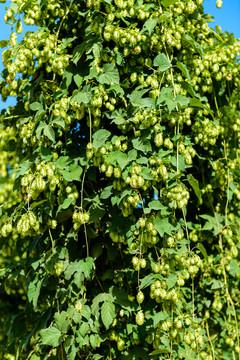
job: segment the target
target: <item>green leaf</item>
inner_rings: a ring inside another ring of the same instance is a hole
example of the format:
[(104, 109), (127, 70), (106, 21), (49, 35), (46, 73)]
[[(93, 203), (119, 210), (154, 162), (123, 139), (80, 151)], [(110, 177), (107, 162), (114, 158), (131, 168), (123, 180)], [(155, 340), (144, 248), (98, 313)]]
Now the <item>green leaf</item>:
[(231, 259), (230, 262), (230, 273), (234, 278), (237, 274), (237, 276), (240, 275), (240, 268), (237, 260), (235, 259)]
[(56, 328), (61, 331), (62, 334), (63, 332), (65, 335), (70, 327), (70, 321), (68, 317), (66, 312), (64, 311), (63, 311), (59, 314), (60, 313), (55, 313), (54, 317), (55, 323)]
[(157, 104), (159, 104), (163, 102), (170, 101), (168, 100), (173, 101), (174, 99), (173, 91), (172, 87), (163, 87), (161, 90), (160, 94), (157, 100)]
[(42, 132), (47, 125), (45, 122), (40, 121), (40, 122), (36, 130), (36, 136), (39, 141), (41, 138), (41, 136)]
[(37, 303), (40, 293), (40, 292), (42, 285), (43, 280), (41, 280), (37, 277), (39, 276), (35, 277), (34, 281), (30, 282), (29, 284), (27, 293), (29, 302), (32, 302), (34, 309), (37, 305)]
[(93, 137), (93, 148), (96, 149), (104, 145), (107, 140), (110, 136), (111, 135), (110, 131), (103, 129), (101, 129), (99, 130), (93, 134), (92, 139)]
[(136, 160), (138, 154), (136, 150), (134, 149), (133, 149), (129, 151), (128, 154), (128, 158), (129, 162)]
[(70, 198), (66, 198), (62, 204), (58, 207), (57, 214), (63, 209), (67, 209), (72, 203), (73, 202), (73, 198), (71, 196)]
[(176, 99), (175, 99), (177, 103), (181, 106), (188, 106), (190, 102), (190, 99), (187, 97), (183, 95), (177, 94)]
[(124, 167), (125, 168), (129, 161), (126, 153), (123, 152), (119, 150), (116, 150), (116, 151), (109, 153), (107, 157), (106, 158), (107, 163), (110, 163), (117, 162), (123, 171)]
[(136, 137), (138, 138), (133, 139), (132, 142), (134, 149), (139, 150), (145, 153), (150, 152), (152, 151), (152, 147), (150, 141), (144, 138)]
[(172, 231), (176, 230), (175, 229), (175, 227), (170, 224), (168, 218), (162, 218), (164, 219), (156, 218), (154, 221), (155, 229), (157, 230), (161, 237), (165, 234), (172, 235)]
[(39, 151), (41, 155), (43, 161), (47, 162), (51, 160), (53, 155), (52, 151), (50, 149), (43, 146), (40, 146), (39, 149)]
[(192, 187), (196, 195), (199, 200), (200, 203), (202, 203), (201, 191), (199, 187), (199, 183), (197, 179), (196, 180), (192, 174), (188, 174), (187, 179), (189, 183)]
[(162, 321), (166, 320), (169, 316), (167, 312), (165, 311), (162, 311), (155, 313), (153, 317), (154, 328), (156, 328), (157, 324), (161, 321)]
[(81, 177), (83, 170), (83, 169), (80, 165), (76, 164), (73, 164), (68, 167), (70, 168), (66, 168), (62, 173), (64, 179), (70, 182), (75, 180), (76, 181), (81, 181)]
[(152, 18), (154, 19), (149, 19), (144, 23), (141, 33), (143, 33), (147, 30), (150, 36), (151, 34), (158, 22), (158, 18)]
[(202, 218), (207, 220), (207, 221), (203, 227), (202, 230), (210, 230), (214, 229), (214, 235), (218, 235), (220, 230), (222, 229), (222, 223), (221, 225), (222, 219), (218, 214), (218, 220), (217, 222), (216, 218), (207, 214), (205, 215), (198, 215)]
[(188, 34), (184, 34), (183, 39), (188, 43), (199, 53), (202, 58), (203, 61), (204, 59), (204, 51), (202, 46), (197, 42), (189, 35)]
[(55, 124), (63, 128), (64, 130), (65, 128), (65, 123), (64, 119), (63, 119), (59, 117), (55, 118), (54, 118), (51, 123), (51, 124)]
[[(98, 354), (94, 354), (94, 356), (93, 354), (91, 360), (99, 360), (103, 358), (103, 356)], [(104, 1), (108, 2), (106, 0)]]
[(59, 157), (55, 163), (55, 166), (59, 169), (63, 169), (67, 167), (71, 160), (68, 156), (62, 156), (60, 157)]
[(100, 303), (103, 302), (113, 302), (113, 298), (112, 294), (108, 293), (99, 293), (92, 301), (92, 310), (93, 314), (95, 314), (99, 311), (100, 307)]
[(119, 288), (115, 286), (114, 286), (109, 290), (112, 295), (114, 299), (114, 303), (115, 303), (128, 310), (129, 311), (135, 310), (136, 308), (136, 303), (129, 300), (128, 297), (126, 290), (123, 288)]
[(91, 96), (92, 96), (90, 91), (83, 91), (85, 90), (78, 92), (72, 97), (72, 100), (80, 104), (82, 103), (87, 104), (90, 102), (91, 98)]
[(72, 72), (70, 72), (66, 70), (65, 71), (63, 75), (63, 80), (61, 85), (62, 89), (65, 85), (67, 89), (68, 87), (69, 89), (70, 83), (71, 85), (73, 75)]
[(199, 99), (195, 98), (191, 98), (190, 101), (190, 106), (193, 107), (199, 107), (205, 110), (213, 117), (213, 114), (210, 108), (209, 109), (206, 105), (202, 104), (202, 103)]
[(168, 287), (169, 290), (174, 287), (177, 282), (178, 278), (177, 275), (174, 274), (170, 274), (168, 278), (166, 279), (166, 283)]
[(94, 45), (99, 42), (99, 38), (95, 36), (90, 35), (89, 34), (81, 44), (76, 46), (73, 51), (73, 63), (76, 64), (77, 64), (79, 60), (80, 60), (84, 53), (90, 53), (93, 49)]
[(177, 67), (179, 67), (177, 68), (181, 70), (183, 76), (184, 75), (190, 82), (191, 80), (191, 79), (189, 71), (187, 68), (187, 66), (183, 63), (178, 61), (176, 64)]
[(148, 204), (148, 206), (149, 208), (155, 210), (165, 210), (166, 208), (166, 206), (162, 205), (160, 201), (158, 200), (154, 200), (152, 201)]
[(44, 135), (53, 142), (55, 142), (55, 133), (52, 127), (53, 126), (47, 125), (46, 125), (43, 130)]
[(104, 188), (101, 193), (100, 198), (103, 199), (107, 199), (111, 196), (113, 192), (112, 191), (113, 187), (114, 186), (110, 185), (109, 186)]
[(109, 84), (107, 85), (115, 84), (119, 84), (120, 79), (119, 76), (118, 70), (114, 64), (110, 63), (111, 64), (104, 64), (103, 67), (103, 73), (102, 73), (98, 76), (98, 80), (100, 84)]
[(112, 302), (106, 301), (105, 301), (102, 306), (101, 309), (101, 318), (104, 325), (106, 329), (108, 329), (112, 323), (115, 318), (116, 315), (115, 306)]
[(90, 217), (89, 223), (92, 223), (101, 220), (104, 215), (105, 215), (106, 211), (102, 206), (101, 208), (101, 204), (92, 204), (89, 209), (89, 213)]
[(125, 123), (126, 121), (123, 116), (122, 112), (117, 110), (115, 111), (111, 114), (112, 123), (115, 123), (116, 125), (120, 125)]
[(147, 97), (143, 98), (143, 95), (149, 91), (148, 89), (145, 89), (141, 90), (134, 90), (128, 97), (132, 103), (133, 106), (143, 108), (148, 107), (149, 108), (155, 107), (155, 100), (151, 98)]
[(212, 283), (211, 289), (214, 290), (219, 289), (224, 287), (224, 283), (222, 281), (215, 279), (214, 280), (213, 278)]
[(149, 286), (153, 283), (154, 283), (156, 279), (162, 279), (162, 276), (159, 274), (150, 274), (146, 276), (141, 280), (141, 281), (140, 289), (143, 289)]
[(180, 154), (179, 156), (178, 154), (178, 158), (175, 156), (174, 155), (171, 159), (171, 164), (177, 168), (181, 171), (185, 171), (186, 166), (185, 164), (185, 160), (184, 156)]
[(12, 175), (15, 174), (15, 179), (16, 179), (20, 176), (26, 175), (25, 174), (26, 172), (29, 168), (31, 164), (27, 161), (24, 161), (24, 162), (20, 164), (17, 168), (12, 170), (11, 173)]
[(60, 331), (57, 328), (53, 327), (49, 327), (51, 328), (44, 329), (40, 331), (40, 334), (42, 342), (43, 345), (47, 345), (55, 347), (59, 346), (62, 341), (62, 335)]
[(157, 66), (159, 71), (165, 71), (171, 67), (171, 63), (169, 61), (167, 57), (163, 52), (162, 54), (158, 54), (154, 59), (153, 64), (155, 66)]
[(142, 167), (141, 170), (142, 171), (138, 174), (140, 175), (146, 180), (153, 180), (153, 175), (152, 177), (151, 171), (150, 169), (146, 167)]
[(78, 88), (82, 85), (83, 81), (83, 77), (79, 74), (75, 74), (73, 77), (74, 81)]
[(197, 246), (197, 247), (200, 251), (204, 257), (205, 260), (208, 264), (208, 257), (207, 252), (205, 248), (202, 243), (198, 243)]
[(41, 103), (37, 102), (34, 102), (29, 105), (30, 109), (34, 111), (43, 110), (43, 107)]
[(86, 279), (90, 279), (91, 277), (94, 264), (94, 259), (92, 257), (88, 257), (84, 260), (80, 260), (79, 262), (79, 266), (81, 270), (84, 274)]

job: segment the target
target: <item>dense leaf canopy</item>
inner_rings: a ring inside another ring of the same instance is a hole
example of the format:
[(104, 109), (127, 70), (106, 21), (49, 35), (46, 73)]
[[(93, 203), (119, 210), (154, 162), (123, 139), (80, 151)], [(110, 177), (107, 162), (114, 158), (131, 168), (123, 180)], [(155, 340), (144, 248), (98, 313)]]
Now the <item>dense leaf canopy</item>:
[[(123, 360), (188, 359), (223, 360), (240, 359), (239, 325), (240, 233), (240, 111), (239, 94), (240, 86), (239, 43), (232, 34), (209, 28), (208, 23), (213, 18), (203, 12), (202, 0), (12, 0), (4, 19), (12, 28), (10, 39), (2, 41), (4, 70), (0, 82), (0, 91), (4, 102), (8, 96), (16, 96), (17, 104), (2, 111), (0, 117), (0, 250), (0, 357), (12, 360), (80, 360), (119, 359)], [(18, 36), (23, 28), (21, 18), (28, 25), (37, 25), (36, 32), (28, 31), (19, 43)]]

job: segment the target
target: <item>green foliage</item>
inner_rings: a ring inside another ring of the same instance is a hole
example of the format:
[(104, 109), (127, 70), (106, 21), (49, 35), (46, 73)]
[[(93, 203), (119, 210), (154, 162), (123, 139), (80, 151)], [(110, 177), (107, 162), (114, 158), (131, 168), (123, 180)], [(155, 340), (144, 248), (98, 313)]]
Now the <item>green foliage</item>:
[[(3, 18), (12, 28), (10, 39), (1, 41), (4, 68), (0, 85), (2, 100), (15, 95), (18, 104), (2, 111), (0, 118), (0, 146), (1, 152), (0, 175), (0, 296), (0, 358), (15, 360), (83, 360), (117, 359), (124, 360), (203, 359), (207, 360), (240, 359), (239, 319), (240, 237), (240, 114), (239, 95), (240, 85), (239, 44), (231, 33), (207, 27), (212, 17), (203, 13), (202, 0), (127, 0), (59, 0), (14, 0)], [(17, 37), (22, 31), (22, 18), (26, 25), (37, 25), (37, 32), (28, 31), (20, 42)]]

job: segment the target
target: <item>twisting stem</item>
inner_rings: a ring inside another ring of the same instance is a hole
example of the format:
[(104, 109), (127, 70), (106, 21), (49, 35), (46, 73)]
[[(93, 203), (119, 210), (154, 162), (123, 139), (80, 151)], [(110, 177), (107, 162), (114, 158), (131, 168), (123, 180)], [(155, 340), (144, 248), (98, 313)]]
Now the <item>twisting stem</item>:
[(52, 246), (52, 254), (54, 254), (54, 242), (51, 232), (50, 228), (47, 230), (49, 230), (49, 234)]

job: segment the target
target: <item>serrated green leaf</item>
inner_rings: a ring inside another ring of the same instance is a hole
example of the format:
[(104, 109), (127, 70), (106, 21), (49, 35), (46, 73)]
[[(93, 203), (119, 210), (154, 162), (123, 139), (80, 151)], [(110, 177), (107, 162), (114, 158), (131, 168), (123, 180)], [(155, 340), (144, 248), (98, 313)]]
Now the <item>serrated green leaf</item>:
[(151, 171), (150, 169), (146, 167), (142, 167), (141, 170), (142, 171), (138, 174), (141, 176), (146, 180), (153, 180), (153, 175), (152, 177)]
[(45, 122), (40, 121), (40, 122), (36, 130), (36, 136), (39, 141), (41, 138), (41, 136), (42, 132), (47, 125)]
[(174, 287), (177, 282), (178, 278), (177, 275), (173, 274), (170, 274), (168, 278), (166, 279), (166, 283), (168, 287), (168, 291), (169, 290)]
[(237, 274), (237, 276), (240, 275), (240, 269), (238, 261), (235, 259), (231, 259), (229, 264), (230, 266), (230, 273), (234, 278)]
[(28, 288), (27, 294), (29, 302), (32, 302), (34, 309), (37, 305), (38, 300), (40, 293), (40, 292), (42, 285), (43, 280), (42, 279), (38, 279), (38, 275), (34, 280), (35, 281), (30, 282)]
[(166, 206), (162, 205), (160, 201), (158, 200), (154, 200), (152, 201), (148, 204), (148, 206), (149, 208), (155, 210), (163, 210), (167, 209)]
[(124, 167), (125, 168), (129, 161), (126, 153), (121, 152), (123, 151), (117, 150), (116, 151), (109, 153), (106, 159), (107, 163), (112, 163), (117, 162), (123, 171)]
[(113, 191), (113, 186), (111, 185), (107, 187), (102, 190), (100, 197), (102, 199), (107, 199), (112, 195)]
[(58, 207), (57, 213), (59, 213), (62, 209), (66, 209), (72, 204), (73, 200), (73, 199), (71, 196), (70, 198), (66, 198), (62, 204)]
[(40, 334), (42, 342), (43, 345), (47, 345), (55, 347), (59, 346), (62, 341), (62, 335), (60, 331), (57, 328), (53, 327), (49, 327), (51, 328), (44, 329), (40, 331)]
[(116, 315), (115, 306), (112, 302), (106, 301), (105, 301), (102, 306), (101, 309), (101, 318), (104, 325), (106, 329), (108, 329), (112, 323), (115, 318)]
[(199, 183), (197, 179), (196, 180), (192, 174), (189, 174), (187, 177), (187, 179), (189, 183), (193, 189), (196, 195), (199, 200), (200, 204), (202, 202), (201, 191), (199, 187)]
[(224, 287), (224, 283), (222, 281), (215, 279), (214, 280), (213, 278), (212, 283), (211, 289), (214, 290), (219, 289)]
[(162, 279), (162, 276), (159, 274), (150, 274), (146, 276), (141, 280), (140, 290), (141, 289), (143, 289), (149, 286), (153, 283), (158, 279)]
[(208, 264), (208, 257), (207, 252), (204, 246), (202, 245), (204, 244), (199, 243), (198, 242), (197, 247), (200, 251), (204, 257), (205, 260)]
[(94, 44), (96, 44), (99, 40), (99, 38), (91, 35), (88, 35), (85, 39), (81, 44), (76, 46), (73, 51), (73, 63), (76, 64), (77, 64), (85, 52), (88, 53), (92, 51)]
[(30, 109), (34, 111), (43, 110), (43, 107), (41, 103), (37, 102), (34, 102), (29, 105)]
[(77, 93), (72, 97), (72, 100), (80, 104), (82, 103), (87, 104), (90, 102), (91, 98), (91, 95), (92, 97), (90, 90), (89, 92), (81, 91)]
[(146, 139), (138, 137), (134, 139), (133, 138), (132, 142), (134, 149), (139, 150), (145, 153), (152, 151), (152, 147), (150, 141)]
[(59, 314), (60, 313), (55, 313), (54, 317), (55, 323), (56, 328), (61, 331), (62, 334), (63, 332), (65, 335), (70, 327), (70, 321), (68, 316), (66, 312), (64, 311), (63, 311)]
[(110, 63), (111, 64), (104, 64), (103, 67), (103, 73), (102, 73), (98, 76), (98, 80), (100, 84), (109, 84), (107, 85), (115, 84), (119, 84), (120, 79), (119, 76), (118, 70), (114, 64)]
[(67, 167), (71, 160), (68, 156), (62, 156), (60, 157), (59, 157), (55, 163), (55, 166), (60, 169), (63, 169)]
[(137, 310), (136, 309), (137, 306), (136, 303), (129, 300), (128, 297), (126, 290), (123, 288), (119, 288), (115, 286), (114, 286), (109, 290), (112, 295), (114, 299), (114, 303), (115, 303), (128, 310), (129, 311)]
[(62, 172), (62, 175), (64, 179), (70, 182), (75, 180), (76, 181), (81, 181), (81, 177), (83, 170), (83, 169), (80, 165), (76, 164), (72, 164)]
[(51, 123), (51, 124), (55, 124), (63, 128), (64, 130), (65, 128), (65, 123), (64, 119), (63, 119), (59, 117), (58, 118), (54, 118)]
[(202, 58), (203, 61), (204, 59), (204, 51), (202, 46), (197, 42), (189, 35), (188, 34), (184, 34), (183, 38), (187, 43), (188, 41), (188, 44), (192, 45), (193, 48), (199, 53)]
[(111, 114), (112, 123), (115, 123), (116, 125), (120, 125), (125, 123), (126, 121), (123, 116), (122, 112), (121, 112), (117, 110), (115, 111)]
[(155, 313), (153, 317), (154, 328), (156, 328), (156, 327), (160, 321), (162, 321), (166, 320), (169, 316), (167, 312), (165, 311), (162, 311)]
[(141, 33), (145, 32), (147, 30), (149, 35), (151, 35), (151, 34), (158, 22), (158, 18), (152, 18), (154, 19), (149, 19), (144, 23)]
[(39, 149), (42, 159), (47, 162), (51, 160), (53, 155), (52, 151), (50, 149), (43, 146), (40, 146)]
[(134, 90), (128, 97), (132, 103), (133, 106), (142, 108), (149, 107), (147, 108), (155, 107), (155, 100), (151, 98), (147, 97), (144, 98), (143, 95), (149, 91), (148, 89), (145, 89), (141, 90)]
[(116, 61), (117, 65), (122, 65), (124, 57), (122, 53), (118, 52), (116, 54)]
[(187, 68), (187, 66), (183, 63), (178, 61), (176, 64), (176, 65), (181, 71), (184, 76), (190, 81), (191, 81), (191, 79), (189, 71)]
[(174, 226), (171, 225), (168, 218), (164, 218), (160, 219), (161, 218), (156, 218), (154, 221), (154, 225), (156, 230), (157, 230), (161, 237), (162, 236), (165, 234), (172, 235), (172, 231), (176, 230), (175, 229)]
[(12, 175), (15, 174), (15, 179), (16, 179), (20, 176), (25, 175), (26, 171), (28, 170), (31, 165), (28, 161), (24, 161), (24, 162), (20, 164), (17, 168), (12, 170), (11, 173)]
[(83, 77), (79, 74), (75, 74), (73, 77), (74, 81), (78, 88), (82, 85), (83, 81)]
[(43, 130), (43, 134), (49, 139), (53, 142), (55, 142), (55, 133), (52, 127), (53, 126), (47, 125), (46, 125)]
[(162, 54), (159, 54), (154, 58), (153, 65), (159, 68), (157, 69), (160, 71), (165, 71), (171, 67), (171, 63), (169, 61), (167, 57), (163, 52)]
[(210, 108), (209, 109), (206, 105), (202, 104), (202, 103), (199, 99), (195, 98), (191, 98), (190, 101), (190, 106), (193, 107), (199, 107), (205, 110), (213, 117), (213, 114)]
[(177, 103), (181, 106), (188, 106), (190, 102), (190, 99), (187, 97), (183, 95), (177, 94), (176, 99), (175, 99)]
[(111, 135), (110, 131), (103, 129), (101, 129), (99, 130), (93, 134), (93, 148), (96, 149), (104, 145), (107, 140), (110, 136)]

